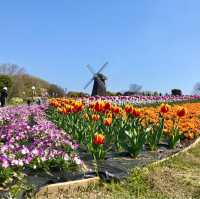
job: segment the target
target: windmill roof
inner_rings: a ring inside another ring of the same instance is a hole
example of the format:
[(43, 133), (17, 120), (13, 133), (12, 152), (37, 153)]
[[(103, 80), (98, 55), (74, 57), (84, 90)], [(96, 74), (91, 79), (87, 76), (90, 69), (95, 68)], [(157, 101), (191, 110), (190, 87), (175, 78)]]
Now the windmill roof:
[(101, 73), (99, 73), (98, 76), (101, 80), (102, 79), (107, 80), (107, 77)]

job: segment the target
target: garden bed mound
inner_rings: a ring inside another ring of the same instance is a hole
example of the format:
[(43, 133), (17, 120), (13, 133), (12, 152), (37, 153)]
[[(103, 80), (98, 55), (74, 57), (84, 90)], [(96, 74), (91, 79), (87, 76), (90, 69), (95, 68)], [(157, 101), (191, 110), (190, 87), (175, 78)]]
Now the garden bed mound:
[[(105, 160), (98, 161), (96, 165), (92, 159), (88, 154), (82, 153), (81, 155), (83, 159), (85, 165), (87, 169), (84, 171), (80, 170), (67, 172), (56, 171), (49, 173), (40, 173), (33, 175), (27, 175), (27, 181), (39, 190), (42, 187), (51, 184), (80, 180), (92, 178), (98, 176), (103, 180), (108, 182), (111, 181), (119, 181), (127, 177), (134, 168), (138, 167), (140, 168), (164, 159), (168, 158), (177, 153), (190, 146), (194, 141), (187, 140), (182, 142), (178, 145), (176, 149), (169, 149), (166, 143), (160, 144), (159, 148), (155, 151), (151, 151), (144, 149), (137, 158), (133, 158), (126, 152), (122, 152), (108, 153)], [(96, 172), (98, 168), (98, 173)]]
[(138, 157), (134, 158), (132, 158), (128, 152), (124, 152), (108, 153), (105, 160), (98, 161), (96, 165), (91, 159), (87, 160), (84, 161), (87, 167), (90, 172), (87, 172), (96, 175), (95, 171), (97, 167), (98, 173), (102, 180), (109, 181), (119, 181), (127, 177), (134, 168), (138, 167), (140, 168), (149, 165), (149, 164), (158, 162), (177, 154), (183, 150), (187, 148), (195, 142), (195, 140), (184, 140), (174, 149), (169, 149), (168, 145), (165, 143), (160, 144), (157, 150), (153, 151), (147, 150), (149, 146), (145, 146), (145, 147)]
[[(89, 154), (84, 153), (84, 152), (80, 154), (84, 163), (85, 170), (75, 170), (65, 172), (56, 170), (51, 172), (41, 172), (35, 173), (26, 172), (26, 177), (27, 183), (31, 185), (35, 193), (39, 193), (43, 190), (51, 190), (50, 186), (54, 184), (54, 189), (57, 187), (58, 190), (61, 183), (64, 187), (66, 182), (69, 187), (73, 188), (75, 181), (82, 187), (81, 182), (88, 179), (92, 182), (98, 174), (99, 175), (100, 179), (107, 182), (114, 181), (118, 182), (126, 178), (134, 168), (141, 168), (150, 164), (159, 163), (159, 162), (178, 154), (183, 151), (185, 151), (192, 147), (200, 141), (200, 138), (194, 140), (185, 140), (180, 143), (175, 149), (170, 149), (166, 143), (162, 143), (156, 151), (149, 151), (146, 145), (143, 150), (137, 158), (133, 158), (126, 152), (122, 152), (108, 153), (105, 160), (98, 161), (96, 165)], [(1, 191), (1, 196), (8, 196), (8, 190), (3, 190), (5, 191)], [(19, 199), (24, 198), (24, 192), (21, 192)], [(98, 168), (98, 173), (97, 172), (96, 168)]]

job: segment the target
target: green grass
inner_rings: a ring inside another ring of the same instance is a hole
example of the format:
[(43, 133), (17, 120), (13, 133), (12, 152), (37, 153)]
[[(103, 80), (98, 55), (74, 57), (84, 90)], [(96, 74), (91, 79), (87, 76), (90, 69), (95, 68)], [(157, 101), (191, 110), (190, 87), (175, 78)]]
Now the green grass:
[(189, 151), (156, 166), (150, 166), (146, 168), (140, 169), (134, 169), (128, 178), (120, 183), (102, 183), (99, 185), (94, 186), (94, 185), (87, 188), (80, 189), (75, 192), (66, 191), (65, 189), (62, 194), (62, 198), (99, 199), (103, 198), (114, 199), (152, 199), (196, 199), (200, 198), (200, 143), (197, 146)]

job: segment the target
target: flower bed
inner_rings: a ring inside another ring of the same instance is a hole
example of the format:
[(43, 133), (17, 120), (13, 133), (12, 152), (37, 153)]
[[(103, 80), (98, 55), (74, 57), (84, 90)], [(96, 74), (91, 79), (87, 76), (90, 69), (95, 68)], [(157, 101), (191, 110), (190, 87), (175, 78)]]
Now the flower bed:
[[(4, 187), (9, 187), (15, 184), (21, 174), (29, 175), (27, 179), (31, 182), (39, 178), (37, 174), (44, 172), (49, 174), (39, 182), (41, 186), (49, 183), (94, 176), (96, 171), (100, 175), (110, 172), (109, 176), (123, 176), (135, 166), (141, 166), (156, 160), (162, 159), (179, 151), (193, 142), (199, 136), (200, 122), (200, 103), (186, 103), (186, 101), (198, 100), (198, 96), (184, 96), (183, 98), (175, 97), (173, 101), (184, 101), (183, 105), (172, 104), (171, 106), (167, 104), (162, 104), (158, 106), (146, 107), (133, 106), (134, 98), (111, 98), (115, 100), (96, 100), (93, 98), (75, 100), (63, 98), (53, 99), (49, 101), (49, 105), (42, 105), (24, 106), (5, 108), (0, 109), (0, 173), (0, 184)], [(74, 166), (81, 163), (80, 156), (84, 161), (92, 173), (85, 173), (80, 170), (70, 173), (65, 171), (74, 170)], [(55, 175), (49, 178), (53, 170)], [(155, 102), (155, 98), (151, 102)], [(93, 164), (95, 162), (99, 164)]]
[(138, 105), (157, 104), (162, 103), (166, 103), (185, 102), (198, 101), (200, 100), (200, 96), (198, 95), (190, 95), (174, 96), (168, 95), (170, 96), (104, 96), (88, 97), (84, 97), (79, 99), (82, 100), (88, 103), (89, 104), (95, 101), (100, 100), (101, 100), (113, 103), (120, 105), (130, 103), (128, 104)]
[(152, 151), (158, 149), (160, 143), (166, 143), (169, 148), (175, 148), (183, 140), (190, 140), (195, 138), (199, 135), (200, 123), (199, 119), (200, 111), (200, 103), (187, 103), (181, 106), (177, 105), (171, 106), (164, 104), (158, 107), (137, 108), (130, 104), (120, 106), (115, 103), (100, 100), (94, 101), (88, 104), (81, 100), (65, 99), (54, 99), (50, 101), (52, 107), (49, 111), (49, 118), (58, 126), (62, 128), (72, 136), (76, 140), (80, 143), (81, 147), (92, 155), (95, 160), (104, 159), (107, 152), (111, 151), (114, 152), (127, 151), (132, 157), (136, 157), (145, 147)]
[(47, 107), (46, 105), (34, 105), (32, 106), (24, 106), (5, 108), (0, 109), (0, 166), (0, 182), (1, 186), (6, 187), (11, 186), (15, 181), (14, 179), (18, 177), (21, 173), (31, 174), (31, 175), (37, 172), (48, 172), (54, 170), (68, 170), (77, 164), (82, 164), (75, 152), (78, 146), (65, 132), (59, 129), (51, 122), (46, 119), (45, 111)]

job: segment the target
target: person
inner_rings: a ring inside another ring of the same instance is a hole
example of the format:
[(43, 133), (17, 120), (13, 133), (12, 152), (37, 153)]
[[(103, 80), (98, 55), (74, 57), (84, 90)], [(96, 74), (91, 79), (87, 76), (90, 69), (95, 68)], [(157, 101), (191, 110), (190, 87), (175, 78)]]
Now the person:
[(36, 104), (39, 105), (41, 104), (41, 98), (39, 96), (36, 100)]
[(27, 105), (30, 106), (31, 104), (31, 100), (29, 98), (27, 101)]
[(6, 88), (5, 86), (1, 92), (0, 99), (1, 103), (1, 107), (4, 107), (6, 104), (6, 99), (8, 96), (7, 87)]

